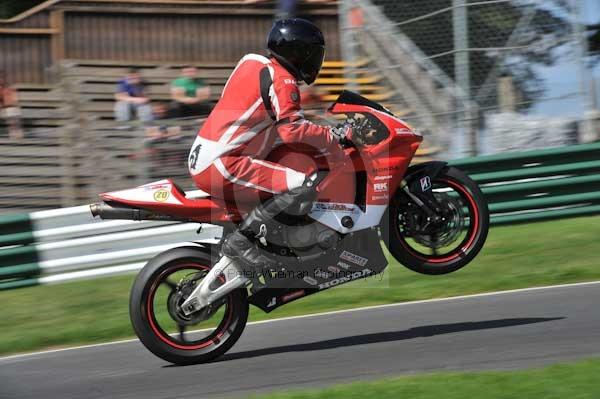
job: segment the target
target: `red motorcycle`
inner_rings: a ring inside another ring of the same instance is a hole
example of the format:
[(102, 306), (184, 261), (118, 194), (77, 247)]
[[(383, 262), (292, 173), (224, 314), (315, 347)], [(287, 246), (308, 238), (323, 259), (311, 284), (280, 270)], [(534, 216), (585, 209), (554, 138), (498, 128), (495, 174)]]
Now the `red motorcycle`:
[[(134, 330), (144, 345), (156, 355), (172, 363), (185, 364), (206, 362), (223, 354), (234, 345), (246, 325), (250, 303), (268, 312), (295, 300), (348, 282), (381, 273), (388, 264), (380, 245), (382, 240), (397, 261), (416, 272), (427, 274), (443, 274), (455, 271), (469, 263), (484, 245), (488, 232), (489, 214), (486, 202), (476, 183), (460, 170), (438, 161), (409, 165), (422, 140), (408, 125), (382, 106), (346, 90), (329, 109), (330, 113), (353, 126), (353, 135), (345, 140), (346, 161), (329, 167), (324, 157), (314, 157), (314, 170), (318, 170), (315, 185), (318, 195), (309, 212), (303, 215), (279, 214), (276, 220), (277, 225), (260, 238), (261, 247), (278, 265), (259, 271), (248, 271), (236, 261), (219, 255), (219, 244), (194, 243), (166, 251), (151, 259), (138, 275), (131, 290), (130, 315)], [(190, 198), (169, 179), (132, 189), (102, 194), (103, 203), (91, 205), (92, 215), (107, 219), (160, 220), (207, 223), (223, 226), (225, 236), (255, 204), (227, 203), (209, 196)], [(294, 166), (290, 152), (308, 152), (312, 150), (282, 146), (274, 150), (268, 159)]]

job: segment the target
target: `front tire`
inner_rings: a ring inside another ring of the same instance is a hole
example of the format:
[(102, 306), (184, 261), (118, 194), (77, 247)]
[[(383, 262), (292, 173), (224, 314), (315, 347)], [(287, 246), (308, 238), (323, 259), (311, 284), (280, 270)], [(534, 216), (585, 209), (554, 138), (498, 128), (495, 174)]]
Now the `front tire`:
[[(467, 265), (479, 252), (485, 243), (489, 228), (489, 212), (485, 198), (476, 183), (463, 172), (453, 167), (445, 167), (437, 176), (431, 179), (432, 187), (428, 194), (435, 196), (435, 201), (445, 209), (444, 220), (437, 226), (421, 230), (414, 226), (424, 225), (425, 217), (406, 194), (399, 190), (389, 207), (381, 226), (381, 233), (388, 249), (394, 257), (407, 268), (422, 274), (434, 275), (451, 273)], [(408, 187), (414, 186), (409, 180)], [(447, 241), (447, 245), (439, 247)]]
[(144, 346), (157, 356), (171, 363), (183, 365), (208, 362), (222, 355), (230, 349), (240, 337), (246, 325), (249, 308), (246, 289), (234, 290), (223, 299), (222, 305), (206, 320), (193, 314), (188, 317), (177, 311), (177, 307), (185, 298), (185, 292), (189, 293), (213, 265), (210, 255), (194, 247), (183, 247), (170, 250), (160, 254), (148, 262), (135, 279), (130, 296), (130, 318), (135, 332)]

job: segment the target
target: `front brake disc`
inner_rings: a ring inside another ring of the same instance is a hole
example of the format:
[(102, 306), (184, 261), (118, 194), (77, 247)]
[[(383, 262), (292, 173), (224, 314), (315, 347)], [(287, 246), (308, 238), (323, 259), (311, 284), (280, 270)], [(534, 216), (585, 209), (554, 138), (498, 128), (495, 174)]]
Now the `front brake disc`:
[(464, 220), (462, 210), (459, 204), (451, 197), (442, 194), (444, 198), (439, 198), (438, 202), (445, 211), (441, 221), (433, 224), (424, 229), (417, 231), (413, 236), (416, 242), (429, 248), (442, 248), (454, 242), (459, 235), (464, 225)]

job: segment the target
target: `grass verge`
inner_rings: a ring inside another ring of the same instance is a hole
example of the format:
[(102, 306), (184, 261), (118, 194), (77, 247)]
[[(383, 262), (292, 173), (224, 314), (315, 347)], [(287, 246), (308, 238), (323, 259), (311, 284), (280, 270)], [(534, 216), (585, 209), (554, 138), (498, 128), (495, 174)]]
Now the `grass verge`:
[(600, 397), (600, 386), (597, 382), (597, 376), (600, 372), (600, 360), (594, 360), (560, 364), (544, 368), (518, 371), (428, 374), (424, 375), (395, 378), (372, 382), (360, 382), (332, 387), (321, 390), (282, 392), (256, 397), (262, 399), (349, 399), (370, 397), (380, 399), (404, 398), (419, 399), (460, 399), (469, 398), (504, 399), (540, 398), (549, 399), (593, 399)]
[[(258, 320), (381, 304), (555, 284), (600, 280), (600, 217), (593, 217), (496, 228), (492, 229), (483, 251), (470, 265), (450, 275), (428, 276), (417, 274), (404, 268), (392, 259), (382, 281), (373, 277), (367, 281), (357, 281), (289, 304), (267, 315), (253, 308), (249, 320)], [(0, 320), (0, 355), (68, 345), (101, 342), (133, 336), (128, 315), (128, 294), (134, 276), (115, 277), (47, 286), (41, 286), (0, 292), (1, 315)]]

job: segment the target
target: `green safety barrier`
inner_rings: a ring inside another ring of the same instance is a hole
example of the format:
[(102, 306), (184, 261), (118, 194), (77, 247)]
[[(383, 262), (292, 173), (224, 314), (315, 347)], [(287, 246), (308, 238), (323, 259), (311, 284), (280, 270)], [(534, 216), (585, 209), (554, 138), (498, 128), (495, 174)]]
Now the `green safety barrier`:
[(40, 274), (41, 270), (37, 263), (30, 263), (26, 264), (0, 267), (0, 279), (20, 278), (36, 276)]
[(449, 163), (467, 172), (480, 186), (489, 205), (492, 225), (526, 223), (570, 217), (593, 215), (600, 213), (600, 142), (587, 144), (541, 150), (507, 153), (461, 159)]
[(598, 161), (600, 152), (600, 142), (587, 144), (538, 150), (505, 153), (460, 159), (451, 163), (458, 166), (472, 174), (477, 174), (490, 172), (515, 170), (528, 165), (551, 166), (555, 165), (559, 166), (573, 162)]
[(505, 225), (523, 223), (528, 223), (565, 218), (585, 216), (600, 214), (600, 205), (592, 205), (590, 206), (582, 206), (565, 209), (545, 210), (535, 212), (513, 215), (493, 215), (490, 222), (494, 225)]
[(39, 281), (35, 278), (31, 279), (27, 278), (25, 279), (12, 280), (4, 281), (0, 281), (0, 291), (18, 288), (30, 287), (32, 286), (39, 285)]
[[(502, 170), (497, 172), (477, 173), (473, 173), (468, 170), (466, 170), (474, 180), (481, 184), (496, 182), (510, 181), (524, 179), (549, 177), (559, 175), (576, 175), (600, 172), (600, 160), (596, 161), (589, 161), (583, 162), (565, 163), (561, 165), (526, 167), (521, 166), (519, 169), (511, 170)], [(461, 165), (457, 162), (456, 166), (462, 169)], [(502, 165), (498, 165), (500, 168)]]
[(34, 224), (29, 214), (15, 214), (15, 215), (0, 216), (0, 290), (36, 285), (35, 277), (40, 275), (41, 270), (38, 264), (39, 258), (37, 249), (35, 245)]
[(36, 242), (33, 234), (34, 228), (29, 214), (18, 214), (14, 215), (0, 216), (0, 246), (19, 245), (25, 245)]

